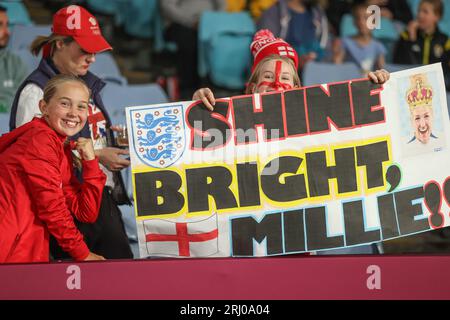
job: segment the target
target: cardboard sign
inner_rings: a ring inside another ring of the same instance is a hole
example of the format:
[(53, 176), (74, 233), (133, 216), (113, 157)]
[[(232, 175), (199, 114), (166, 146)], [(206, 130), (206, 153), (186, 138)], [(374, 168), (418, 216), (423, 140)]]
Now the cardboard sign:
[(137, 226), (141, 256), (200, 257), (255, 256), (280, 255), (368, 244), (444, 227), (450, 225), (449, 208), (450, 195), (449, 164), (450, 129), (442, 67), (438, 64), (390, 74), (392, 78), (382, 86), (367, 79), (360, 79), (277, 92), (219, 99), (213, 112), (209, 112), (200, 101), (174, 103), (126, 108), (129, 135)]

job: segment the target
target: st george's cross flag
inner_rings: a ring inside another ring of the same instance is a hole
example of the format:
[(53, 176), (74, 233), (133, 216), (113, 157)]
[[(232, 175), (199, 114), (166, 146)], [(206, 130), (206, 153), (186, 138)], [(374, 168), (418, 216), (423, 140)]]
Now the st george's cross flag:
[(159, 219), (143, 220), (143, 228), (145, 233), (146, 245), (149, 256), (167, 256), (190, 257), (206, 257), (218, 253), (218, 234), (217, 215), (213, 213), (210, 217), (196, 221), (182, 222), (174, 222), (169, 220)]

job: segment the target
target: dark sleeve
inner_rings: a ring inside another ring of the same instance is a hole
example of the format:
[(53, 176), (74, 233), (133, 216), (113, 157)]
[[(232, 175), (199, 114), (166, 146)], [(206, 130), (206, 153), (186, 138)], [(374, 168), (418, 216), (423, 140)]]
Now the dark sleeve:
[(393, 62), (396, 64), (415, 64), (415, 61), (412, 61), (411, 57), (412, 51), (412, 47), (414, 43), (408, 40), (407, 32), (406, 31), (401, 34), (400, 38), (395, 45), (394, 49)]
[(340, 0), (335, 0), (333, 1), (329, 1), (328, 7), (326, 9), (326, 14), (329, 22), (336, 36), (340, 36), (340, 26), (342, 18), (343, 15), (351, 12), (351, 5), (348, 1)]

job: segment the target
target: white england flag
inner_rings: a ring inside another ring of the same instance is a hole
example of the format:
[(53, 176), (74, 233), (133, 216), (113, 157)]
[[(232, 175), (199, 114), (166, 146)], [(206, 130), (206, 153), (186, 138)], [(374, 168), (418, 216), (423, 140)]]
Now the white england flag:
[(158, 219), (151, 219), (143, 221), (143, 227), (145, 235), (147, 252), (149, 256), (205, 257), (218, 253), (218, 234), (217, 215), (213, 214), (208, 218), (196, 221), (183, 222)]

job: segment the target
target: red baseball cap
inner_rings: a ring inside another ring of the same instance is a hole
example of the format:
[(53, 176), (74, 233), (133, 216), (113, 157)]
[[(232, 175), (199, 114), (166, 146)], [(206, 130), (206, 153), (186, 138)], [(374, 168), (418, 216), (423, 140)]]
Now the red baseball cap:
[(295, 67), (298, 68), (298, 55), (294, 48), (281, 38), (276, 38), (270, 30), (266, 29), (262, 29), (255, 34), (252, 42), (250, 46), (252, 54), (254, 58), (254, 62), (252, 68), (252, 72), (261, 60), (270, 55), (275, 54), (281, 56), (286, 56), (292, 60), (293, 60)]
[(81, 6), (73, 5), (62, 8), (56, 12), (53, 18), (53, 22), (52, 31), (54, 34), (73, 37), (83, 50), (89, 53), (97, 53), (112, 49), (112, 48), (102, 35), (98, 22), (94, 16)]

